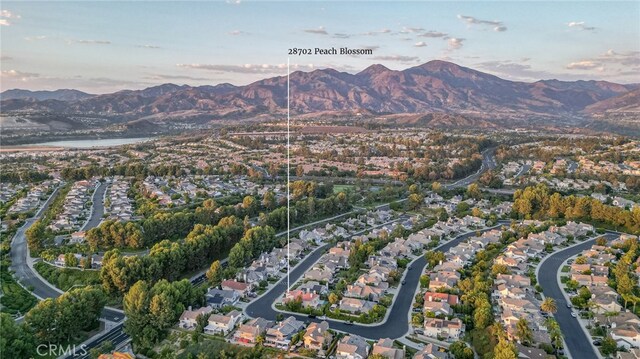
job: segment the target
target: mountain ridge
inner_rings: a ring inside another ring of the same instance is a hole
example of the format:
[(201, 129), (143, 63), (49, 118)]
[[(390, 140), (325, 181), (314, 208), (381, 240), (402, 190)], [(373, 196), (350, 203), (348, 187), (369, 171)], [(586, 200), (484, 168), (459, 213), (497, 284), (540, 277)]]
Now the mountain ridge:
[[(297, 71), (290, 74), (291, 109), (294, 114), (305, 114), (319, 112), (360, 112), (376, 114), (407, 113), (444, 113), (507, 118), (537, 117), (548, 118), (567, 116), (589, 116), (593, 111), (584, 111), (590, 105), (626, 94), (640, 87), (639, 83), (626, 85), (603, 81), (585, 80), (575, 81), (543, 80), (532, 82), (512, 81), (443, 60), (433, 60), (404, 70), (393, 70), (379, 64), (374, 64), (355, 74), (329, 69), (317, 69), (309, 72)], [(183, 117), (209, 115), (216, 117), (239, 117), (263, 114), (282, 114), (286, 108), (286, 76), (277, 76), (256, 81), (248, 85), (238, 86), (226, 83), (215, 85), (193, 86), (168, 83), (139, 90), (124, 90), (108, 94), (92, 95), (76, 90), (57, 90), (30, 96), (28, 90), (7, 90), (0, 95), (3, 112), (20, 113), (35, 111), (62, 114), (95, 114), (120, 116), (130, 119), (138, 119), (161, 114), (165, 117)], [(68, 91), (77, 91), (73, 97)], [(56, 91), (67, 91), (65, 95)]]

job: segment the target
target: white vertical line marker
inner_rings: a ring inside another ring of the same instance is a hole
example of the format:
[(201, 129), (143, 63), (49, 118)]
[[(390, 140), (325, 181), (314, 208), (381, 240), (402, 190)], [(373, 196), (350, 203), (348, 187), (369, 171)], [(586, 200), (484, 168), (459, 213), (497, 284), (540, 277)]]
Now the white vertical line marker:
[(290, 283), (290, 60), (291, 59), (287, 58), (287, 293), (289, 293)]

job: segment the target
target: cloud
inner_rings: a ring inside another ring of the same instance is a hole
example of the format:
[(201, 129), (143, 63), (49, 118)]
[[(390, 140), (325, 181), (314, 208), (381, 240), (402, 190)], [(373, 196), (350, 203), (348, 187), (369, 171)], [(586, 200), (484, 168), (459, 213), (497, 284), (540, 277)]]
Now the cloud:
[(380, 48), (380, 46), (374, 45), (366, 45), (364, 46), (360, 46), (365, 49), (376, 50)]
[(463, 38), (449, 38), (448, 41), (449, 50), (455, 50), (459, 49), (463, 46), (463, 42), (466, 40)]
[(8, 10), (1, 10), (0, 13), (0, 17), (5, 18), (10, 18), (19, 19), (22, 17), (19, 15), (15, 14)]
[(19, 15), (15, 14), (8, 10), (1, 10), (0, 13), (0, 26), (10, 26), (12, 22), (8, 20), (10, 19), (19, 19), (22, 17)]
[(567, 69), (578, 70), (588, 70), (597, 68), (602, 66), (602, 64), (598, 62), (589, 60), (583, 60), (585, 61), (570, 62), (566, 67)]
[(47, 39), (49, 37), (42, 35), (38, 36), (35, 36), (25, 37), (25, 40), (28, 41), (39, 41)]
[[(286, 72), (287, 64), (281, 64), (274, 65), (268, 64), (256, 64), (234, 65), (203, 64), (177, 64), (176, 66), (181, 68), (212, 71), (217, 72), (222, 72), (252, 74), (277, 74)], [(295, 70), (305, 68), (310, 69), (314, 68), (313, 64), (303, 65), (294, 64), (290, 67)]]
[(350, 38), (353, 35), (342, 33), (336, 33), (332, 35), (333, 38), (344, 39)]
[(143, 79), (152, 80), (163, 80), (161, 81), (170, 80), (180, 80), (201, 81), (212, 81), (212, 79), (208, 78), (201, 77), (197, 77), (185, 75), (178, 75), (156, 74), (150, 74), (147, 76), (143, 77)]
[(137, 48), (156, 49), (161, 49), (161, 47), (159, 46), (147, 44), (143, 45), (136, 45)]
[(228, 33), (228, 34), (234, 36), (242, 35), (246, 35), (249, 33), (241, 30), (234, 30), (229, 32)]
[(0, 55), (0, 61), (9, 61), (13, 60), (13, 58), (9, 56), (2, 55), (1, 57)]
[(373, 60), (386, 61), (405, 62), (415, 62), (419, 61), (419, 58), (414, 56), (398, 55), (387, 55), (385, 56), (377, 56), (373, 57)]
[(319, 26), (318, 28), (314, 29), (304, 29), (303, 31), (307, 33), (317, 34), (324, 35), (328, 35), (328, 33), (323, 26)]
[(89, 45), (93, 44), (102, 45), (110, 45), (112, 41), (104, 40), (93, 40), (81, 39), (79, 40), (69, 39), (65, 41), (68, 43), (66, 44), (87, 44)]
[(608, 68), (610, 70), (619, 72), (626, 71), (640, 67), (640, 51), (617, 52), (610, 48), (608, 51), (600, 55), (590, 58), (583, 59), (569, 63), (565, 68), (572, 70), (591, 70), (595, 69), (602, 72)]
[(241, 4), (241, 0), (226, 0), (226, 3), (229, 4), (237, 5)]
[(36, 73), (23, 72), (15, 70), (11, 69), (13, 70), (2, 70), (0, 74), (1, 77), (11, 79), (23, 81), (27, 81), (36, 78), (40, 77), (40, 75)]
[(592, 31), (596, 30), (596, 27), (591, 26), (587, 26), (584, 21), (573, 21), (571, 22), (567, 23), (568, 27), (573, 28), (580, 30), (588, 31)]
[(421, 41), (416, 43), (415, 42), (414, 47), (425, 47), (428, 45), (425, 42)]
[(502, 32), (507, 31), (507, 27), (503, 23), (502, 21), (494, 20), (483, 20), (470, 16), (463, 15), (457, 14), (457, 18), (470, 25), (482, 25), (486, 27), (491, 27), (494, 31), (498, 32)]
[(401, 31), (400, 29), (400, 33), (413, 33), (422, 32), (426, 30), (424, 28), (410, 27), (403, 27)]
[(558, 77), (557, 76), (548, 72), (536, 70), (531, 67), (531, 65), (505, 60), (507, 61), (487, 61), (479, 63), (475, 65), (478, 68), (507, 79), (516, 80), (531, 80), (535, 81), (546, 78)]
[(418, 37), (436, 38), (447, 37), (448, 35), (449, 34), (445, 33), (434, 31), (429, 31), (418, 35)]
[(383, 28), (383, 29), (375, 31), (371, 31), (363, 33), (362, 35), (369, 36), (375, 36), (381, 34), (389, 34), (392, 32), (391, 30), (387, 28)]

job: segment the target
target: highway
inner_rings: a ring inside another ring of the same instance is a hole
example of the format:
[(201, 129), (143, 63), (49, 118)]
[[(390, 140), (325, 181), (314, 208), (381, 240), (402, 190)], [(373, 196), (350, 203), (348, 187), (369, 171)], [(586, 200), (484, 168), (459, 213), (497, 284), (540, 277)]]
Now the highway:
[(478, 180), (483, 173), (489, 170), (496, 168), (497, 164), (494, 156), (496, 148), (492, 147), (487, 149), (482, 152), (482, 163), (480, 169), (475, 173), (471, 175), (459, 180), (452, 183), (443, 185), (444, 188), (448, 190), (461, 187), (465, 187)]
[[(405, 283), (400, 285), (397, 295), (387, 319), (384, 323), (376, 325), (365, 325), (351, 324), (324, 318), (329, 324), (331, 329), (359, 335), (369, 339), (376, 340), (382, 338), (398, 338), (404, 336), (409, 330), (408, 314), (411, 309), (411, 304), (416, 290), (419, 283), (419, 279), (427, 263), (424, 256), (420, 256), (411, 265), (412, 269), (408, 270), (404, 279)], [(274, 321), (279, 311), (273, 309), (271, 305), (285, 293), (286, 289), (287, 278), (284, 277), (268, 292), (248, 305), (244, 313), (251, 317), (261, 317)], [(294, 283), (309, 269), (331, 245), (327, 244), (306, 257), (290, 274), (290, 282)], [(446, 251), (463, 241), (467, 238), (477, 233), (471, 232), (459, 236), (435, 248), (435, 250)], [(319, 322), (323, 320), (318, 318), (309, 318), (305, 315), (292, 315), (302, 321), (308, 321)], [(508, 225), (510, 221), (501, 221), (498, 226), (480, 230), (484, 232), (503, 225)], [(293, 314), (283, 313), (287, 317)]]
[[(553, 298), (557, 304), (557, 312), (553, 315), (559, 324), (567, 346), (567, 350), (571, 353), (571, 357), (577, 359), (597, 359), (598, 357), (590, 344), (591, 340), (585, 334), (577, 320), (571, 316), (572, 309), (567, 308), (567, 301), (566, 301), (557, 279), (557, 274), (563, 264), (567, 259), (580, 253), (584, 250), (590, 248), (594, 243), (596, 239), (590, 239), (575, 246), (554, 253), (540, 263), (538, 274), (538, 282), (542, 286), (545, 297)], [(619, 233), (608, 231), (603, 236), (610, 240), (617, 238)]]

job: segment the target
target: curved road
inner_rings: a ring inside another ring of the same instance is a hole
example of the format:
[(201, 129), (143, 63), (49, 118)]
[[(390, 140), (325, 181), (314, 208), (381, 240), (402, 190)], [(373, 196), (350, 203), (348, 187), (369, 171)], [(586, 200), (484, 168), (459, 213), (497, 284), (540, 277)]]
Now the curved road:
[[(23, 285), (29, 288), (33, 288), (32, 292), (38, 299), (55, 298), (61, 295), (63, 292), (56, 288), (36, 274), (29, 264), (29, 253), (25, 233), (28, 228), (35, 222), (42, 217), (44, 213), (51, 204), (58, 191), (59, 186), (42, 206), (35, 216), (26, 220), (24, 225), (18, 229), (12, 240), (10, 253), (11, 257), (11, 264), (10, 268), (15, 274), (16, 279)], [(120, 311), (109, 308), (105, 308), (102, 313), (102, 318), (107, 320), (116, 322), (120, 321), (124, 318), (124, 314)], [(92, 203), (94, 207), (93, 214), (102, 212), (104, 207), (101, 204), (102, 211), (95, 209), (96, 202)], [(97, 203), (103, 203), (101, 197)]]
[[(374, 340), (382, 338), (398, 338), (404, 336), (409, 330), (408, 316), (416, 289), (419, 284), (419, 279), (427, 263), (424, 256), (420, 256), (411, 265), (412, 270), (407, 270), (404, 280), (405, 284), (401, 284), (386, 321), (378, 325), (366, 325), (348, 324), (330, 319), (325, 319), (332, 329), (355, 334)], [(250, 317), (262, 317), (269, 320), (274, 320), (279, 311), (273, 309), (271, 305), (285, 293), (287, 278), (285, 276), (268, 292), (248, 305), (245, 311)], [(294, 283), (315, 263), (331, 244), (326, 244), (308, 256), (295, 268), (290, 272), (290, 282)], [(470, 232), (461, 235), (433, 249), (435, 250), (446, 251), (476, 233)], [(286, 316), (293, 315), (297, 320), (319, 322), (323, 319), (315, 318), (309, 318), (305, 315), (282, 313)], [(499, 221), (499, 225), (481, 230), (483, 232), (509, 224), (511, 221)]]
[[(580, 359), (596, 359), (598, 358), (591, 344), (591, 340), (585, 334), (577, 320), (571, 316), (572, 309), (567, 308), (567, 303), (557, 278), (557, 274), (563, 264), (567, 259), (580, 253), (584, 250), (589, 248), (595, 243), (595, 239), (590, 239), (572, 247), (553, 253), (540, 264), (538, 275), (538, 282), (542, 286), (545, 297), (551, 297), (557, 302), (557, 311), (554, 316), (565, 336), (565, 340), (568, 350), (573, 358)], [(603, 236), (609, 240), (613, 240), (620, 234), (612, 231), (607, 231)]]

